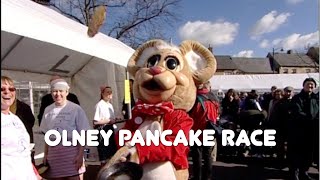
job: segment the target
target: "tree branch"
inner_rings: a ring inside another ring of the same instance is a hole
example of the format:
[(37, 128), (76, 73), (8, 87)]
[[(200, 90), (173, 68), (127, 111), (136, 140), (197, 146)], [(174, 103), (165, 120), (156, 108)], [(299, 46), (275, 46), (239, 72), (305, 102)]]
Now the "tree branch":
[(77, 21), (82, 24), (84, 24), (84, 22), (82, 20), (75, 16), (62, 10), (54, 4), (51, 4), (49, 5), (55, 8), (61, 13)]
[(120, 4), (116, 5), (102, 4), (93, 5), (87, 8), (90, 9), (94, 9), (99, 6), (103, 6), (111, 8), (112, 6), (112, 8), (115, 7), (124, 7), (126, 3), (127, 2), (123, 2)]
[(85, 12), (81, 5), (81, 4), (80, 0), (78, 0), (79, 8), (81, 12), (83, 19), (87, 19), (85, 17), (85, 13), (83, 12)]

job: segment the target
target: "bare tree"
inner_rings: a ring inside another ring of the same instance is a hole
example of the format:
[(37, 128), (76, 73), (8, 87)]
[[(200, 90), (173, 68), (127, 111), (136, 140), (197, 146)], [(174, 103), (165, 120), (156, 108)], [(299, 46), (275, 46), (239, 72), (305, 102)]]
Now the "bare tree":
[(107, 16), (105, 24), (101, 29), (102, 32), (110, 36), (120, 40), (134, 48), (138, 46), (145, 41), (152, 38), (167, 38), (164, 29), (169, 30), (173, 30), (173, 25), (178, 19), (177, 9), (181, 0), (51, 0), (50, 6), (61, 13), (87, 26), (95, 8), (102, 5), (107, 7)]

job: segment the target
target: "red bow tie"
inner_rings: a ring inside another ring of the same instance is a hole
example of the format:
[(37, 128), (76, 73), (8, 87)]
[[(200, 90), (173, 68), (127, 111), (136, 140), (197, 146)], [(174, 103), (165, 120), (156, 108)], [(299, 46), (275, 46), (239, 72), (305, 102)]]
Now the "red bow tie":
[(150, 115), (160, 115), (165, 114), (174, 110), (174, 106), (172, 102), (163, 102), (155, 104), (148, 104), (144, 103), (140, 100), (139, 100), (134, 107), (132, 111), (135, 113), (140, 113)]

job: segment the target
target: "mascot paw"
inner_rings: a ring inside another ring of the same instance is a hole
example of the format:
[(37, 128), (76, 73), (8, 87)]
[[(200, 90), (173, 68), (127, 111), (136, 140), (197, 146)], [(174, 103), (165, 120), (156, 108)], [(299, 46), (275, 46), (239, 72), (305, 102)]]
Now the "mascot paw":
[(132, 164), (135, 164), (139, 166), (139, 159), (136, 148), (135, 146), (129, 146), (129, 144), (126, 144), (126, 146), (121, 147), (108, 162), (106, 165), (101, 168), (98, 174), (97, 179), (107, 179), (104, 177), (109, 176), (114, 173), (110, 173), (110, 169), (116, 169), (113, 171), (119, 171), (117, 170), (118, 168), (116, 167), (121, 167), (125, 165), (126, 164), (130, 164), (132, 167)]
[(128, 145), (121, 147), (108, 162), (102, 169), (105, 169), (117, 163), (129, 161), (132, 162), (139, 164), (139, 159), (136, 148), (135, 146), (126, 146)]
[(175, 171), (175, 175), (177, 180), (188, 180), (189, 174), (188, 169), (182, 169), (184, 170), (179, 170)]
[(131, 162), (120, 162), (122, 163), (118, 163), (111, 166), (107, 169), (100, 170), (96, 180), (100, 180), (119, 179), (119, 180), (126, 179), (141, 179), (143, 174), (143, 168), (138, 164)]

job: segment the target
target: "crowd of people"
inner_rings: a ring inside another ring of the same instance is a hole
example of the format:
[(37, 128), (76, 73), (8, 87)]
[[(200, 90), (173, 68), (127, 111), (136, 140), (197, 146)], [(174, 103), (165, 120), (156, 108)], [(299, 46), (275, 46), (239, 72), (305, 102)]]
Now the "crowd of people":
[[(4, 119), (1, 124), (2, 133), (1, 138), (2, 142), (1, 147), (1, 157), (5, 159), (1, 160), (2, 170), (9, 170), (6, 172), (14, 172), (13, 168), (17, 164), (22, 166), (18, 169), (24, 169), (21, 174), (7, 173), (2, 173), (1, 177), (5, 179), (42, 179), (41, 175), (47, 179), (83, 179), (83, 175), (86, 170), (84, 162), (84, 146), (64, 146), (60, 144), (57, 146), (49, 146), (45, 143), (43, 163), (36, 167), (34, 156), (34, 150), (33, 127), (35, 123), (35, 118), (29, 105), (19, 100), (16, 96), (16, 90), (13, 80), (6, 76), (1, 76), (1, 90), (2, 118)], [(81, 107), (77, 96), (70, 92), (69, 84), (62, 78), (57, 75), (53, 75), (49, 81), (51, 89), (51, 93), (44, 95), (41, 99), (41, 104), (38, 116), (40, 129), (43, 134), (50, 130), (56, 130), (62, 134), (62, 130), (68, 130), (68, 141), (72, 141), (71, 130), (77, 130), (79, 134), (81, 130), (87, 130), (91, 128), (87, 116)], [(95, 112), (92, 118), (92, 128), (106, 131), (110, 130), (114, 131), (115, 127), (114, 122), (121, 117), (115, 117), (113, 106), (111, 103), (112, 97), (112, 89), (108, 86), (100, 86), (100, 99), (94, 108)], [(102, 166), (113, 156), (117, 148), (113, 132), (108, 146), (104, 146), (102, 135), (98, 135), (99, 146), (97, 147), (100, 161)], [(123, 106), (123, 116), (128, 117), (128, 111), (125, 103)], [(46, 167), (45, 173), (39, 175), (38, 171), (40, 167)]]
[[(283, 89), (272, 86), (271, 92), (260, 95), (254, 90), (247, 92), (239, 92), (230, 88), (223, 99), (219, 100), (211, 91), (210, 83), (207, 82), (198, 86), (197, 97), (194, 107), (190, 110), (189, 115), (194, 121), (192, 130), (214, 129), (218, 131), (222, 129), (245, 129), (249, 134), (258, 129), (276, 129), (276, 146), (271, 148), (250, 146), (231, 150), (236, 155), (264, 157), (269, 156), (275, 157), (279, 163), (285, 163), (289, 166), (292, 179), (309, 179), (307, 172), (312, 163), (318, 163), (319, 159), (319, 94), (313, 92), (317, 84), (313, 78), (307, 78), (302, 84), (302, 89), (300, 93), (294, 95), (294, 89), (288, 86)], [(27, 179), (42, 179), (35, 167), (33, 144), (34, 144), (32, 128), (35, 122), (30, 106), (16, 99), (16, 91), (12, 78), (1, 76), (1, 109), (2, 119), (1, 128), (2, 132), (1, 137), (1, 169), (10, 172), (14, 172), (18, 165), (22, 173), (2, 173), (1, 177), (5, 179), (24, 177), (30, 177)], [(112, 88), (108, 86), (101, 86), (100, 91), (100, 98), (95, 107), (94, 117), (89, 121), (76, 95), (70, 93), (70, 87), (64, 79), (58, 76), (53, 76), (50, 81), (51, 93), (43, 97), (38, 118), (41, 131), (45, 133), (49, 130), (53, 129), (58, 131), (87, 130), (91, 128), (89, 122), (92, 122), (92, 128), (106, 131), (110, 130), (114, 131), (114, 122), (118, 119), (115, 115), (111, 102), (112, 98)], [(84, 162), (84, 146), (71, 146), (65, 147), (60, 144), (54, 147), (46, 145), (44, 153), (43, 163), (49, 167), (44, 176), (48, 179), (83, 179), (83, 174), (86, 170)], [(191, 155), (193, 163), (193, 179), (210, 179), (212, 175), (212, 151), (215, 151), (214, 155), (226, 153), (219, 145), (214, 147), (198, 146), (191, 146)], [(110, 143), (107, 147), (100, 143), (98, 147), (99, 158), (102, 166), (113, 156), (117, 149), (115, 140), (112, 136)], [(122, 112), (125, 118), (129, 118), (127, 105), (123, 104)], [(97, 141), (103, 142), (102, 135)], [(131, 105), (133, 106), (135, 102), (132, 97)], [(201, 165), (204, 160), (204, 166)]]
[[(236, 153), (241, 156), (251, 156), (260, 158), (269, 157), (274, 157), (277, 164), (288, 166), (290, 170), (290, 175), (291, 179), (311, 179), (307, 172), (312, 163), (319, 168), (319, 93), (314, 93), (316, 86), (316, 81), (312, 78), (306, 78), (302, 84), (302, 91), (294, 95), (294, 89), (290, 85), (281, 90), (275, 86), (271, 86), (271, 92), (260, 95), (255, 89), (249, 92), (238, 92), (233, 89), (229, 89), (220, 103), (221, 104), (219, 122), (230, 125), (223, 128), (231, 128), (236, 131), (238, 129), (245, 129), (249, 136), (255, 129), (276, 129), (276, 134), (275, 139), (276, 143), (275, 147), (244, 146), (237, 149), (233, 149), (232, 153)], [(220, 153), (228, 153), (222, 150)]]

